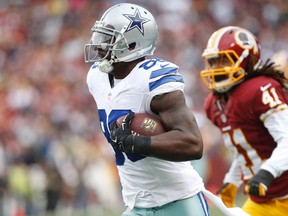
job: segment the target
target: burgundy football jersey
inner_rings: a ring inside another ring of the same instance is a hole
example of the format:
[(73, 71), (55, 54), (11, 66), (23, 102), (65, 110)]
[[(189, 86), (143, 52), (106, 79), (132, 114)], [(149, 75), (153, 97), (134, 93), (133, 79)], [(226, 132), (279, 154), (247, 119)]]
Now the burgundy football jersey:
[[(225, 145), (233, 152), (241, 168), (243, 176), (243, 180), (246, 181), (252, 177), (259, 169), (264, 160), (270, 157), (277, 144), (264, 126), (265, 119), (274, 112), (283, 109), (287, 109), (287, 95), (285, 95), (281, 86), (275, 79), (267, 76), (259, 76), (245, 81), (228, 94), (227, 98), (218, 98), (212, 94), (207, 95), (204, 107), (208, 118), (217, 126), (221, 129)], [(266, 197), (258, 197), (250, 196), (256, 202), (264, 202), (273, 198), (280, 197), (288, 194), (288, 172), (286, 171), (279, 177), (274, 179), (267, 192)]]

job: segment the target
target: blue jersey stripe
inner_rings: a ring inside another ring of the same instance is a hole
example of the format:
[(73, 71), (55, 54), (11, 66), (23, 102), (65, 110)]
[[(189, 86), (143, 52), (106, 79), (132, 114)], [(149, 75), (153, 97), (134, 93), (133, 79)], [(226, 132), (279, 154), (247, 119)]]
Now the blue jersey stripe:
[(203, 212), (204, 210), (204, 215), (206, 216), (210, 216), (210, 214), (209, 207), (205, 198), (203, 194), (203, 192), (201, 192), (197, 194), (197, 196), (202, 206)]
[(176, 67), (166, 67), (168, 68), (163, 68), (153, 71), (150, 76), (150, 79), (152, 79), (156, 77), (171, 73), (174, 74), (176, 74), (178, 70), (178, 68)]
[(153, 82), (149, 83), (149, 90), (151, 91), (164, 84), (170, 82), (180, 82), (184, 83), (184, 80), (182, 76), (178, 75), (168, 75), (170, 76), (165, 76)]
[(98, 62), (95, 62), (92, 66), (93, 69), (97, 67), (98, 66)]

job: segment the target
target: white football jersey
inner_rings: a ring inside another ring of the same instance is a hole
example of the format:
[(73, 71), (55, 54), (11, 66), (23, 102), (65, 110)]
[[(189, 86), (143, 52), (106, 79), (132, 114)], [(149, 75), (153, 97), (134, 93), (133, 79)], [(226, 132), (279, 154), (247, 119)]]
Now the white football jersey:
[[(96, 102), (98, 109), (101, 128), (109, 143), (110, 141), (109, 124), (115, 121), (120, 117), (132, 111), (136, 113), (146, 113), (153, 114), (150, 108), (150, 104), (153, 96), (177, 90), (183, 91), (184, 87), (184, 82), (183, 78), (178, 71), (178, 66), (159, 58), (145, 60), (136, 65), (136, 66), (127, 77), (117, 82), (112, 89), (108, 74), (99, 71), (96, 62), (90, 69), (88, 73), (87, 80), (88, 87)], [(203, 180), (193, 168), (190, 161), (184, 162), (173, 162), (131, 153), (126, 153), (116, 150), (115, 152), (116, 162), (122, 186), (122, 191), (124, 202), (131, 210), (134, 206), (146, 208), (164, 205), (175, 200), (186, 198), (194, 195), (201, 191), (203, 187)]]

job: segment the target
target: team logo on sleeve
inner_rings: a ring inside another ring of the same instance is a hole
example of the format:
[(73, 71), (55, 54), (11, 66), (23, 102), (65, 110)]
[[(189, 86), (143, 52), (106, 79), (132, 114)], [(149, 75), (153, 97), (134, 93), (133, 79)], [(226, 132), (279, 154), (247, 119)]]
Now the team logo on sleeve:
[(132, 29), (136, 28), (140, 31), (143, 36), (144, 34), (144, 27), (143, 25), (151, 20), (148, 19), (143, 17), (142, 17), (138, 9), (137, 8), (134, 15), (130, 14), (123, 14), (126, 18), (130, 20), (130, 22), (127, 28), (126, 32), (132, 30)]

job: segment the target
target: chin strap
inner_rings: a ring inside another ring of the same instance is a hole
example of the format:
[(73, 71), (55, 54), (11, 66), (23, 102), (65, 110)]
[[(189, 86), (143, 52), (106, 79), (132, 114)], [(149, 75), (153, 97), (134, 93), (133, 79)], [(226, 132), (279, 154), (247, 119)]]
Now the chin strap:
[(109, 73), (114, 69), (113, 65), (112, 65), (114, 61), (113, 60), (107, 61), (109, 60), (105, 59), (101, 61), (100, 61), (98, 65), (100, 71), (104, 73)]

